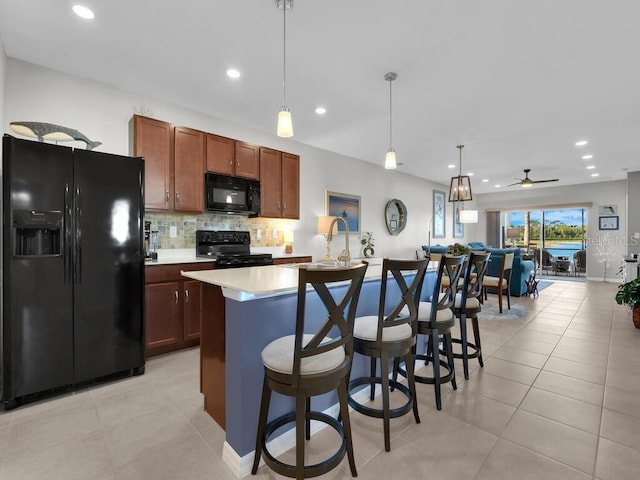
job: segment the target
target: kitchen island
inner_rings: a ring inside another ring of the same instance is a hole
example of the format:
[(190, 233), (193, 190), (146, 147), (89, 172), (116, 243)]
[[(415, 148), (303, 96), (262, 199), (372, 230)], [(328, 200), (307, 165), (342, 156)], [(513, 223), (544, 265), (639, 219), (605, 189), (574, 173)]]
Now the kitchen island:
[[(201, 340), (201, 390), (205, 397), (205, 409), (226, 431), (226, 440), (223, 453), (224, 458), (240, 477), (248, 473), (253, 456), (263, 377), (261, 351), (270, 342), (282, 336), (294, 334), (297, 299), (298, 269), (295, 265), (276, 265), (233, 269), (182, 272), (182, 276), (201, 281), (203, 285)], [(368, 266), (357, 310), (357, 316), (376, 315), (379, 299), (381, 264)], [(320, 324), (327, 317), (315, 293), (308, 297), (307, 322)], [(270, 410), (270, 420), (294, 409), (293, 400), (274, 394)], [(319, 411), (328, 409), (337, 403), (337, 395), (333, 392), (312, 399), (312, 409)], [(352, 365), (353, 378), (364, 375), (369, 370), (369, 361), (357, 355)], [(430, 274), (425, 281), (424, 292), (431, 292), (435, 275)]]

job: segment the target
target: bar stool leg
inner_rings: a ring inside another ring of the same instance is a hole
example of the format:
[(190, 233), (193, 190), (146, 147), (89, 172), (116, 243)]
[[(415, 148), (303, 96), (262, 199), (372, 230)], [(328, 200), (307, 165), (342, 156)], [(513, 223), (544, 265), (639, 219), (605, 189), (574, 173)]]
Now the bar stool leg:
[(252, 470), (252, 474), (256, 474), (261, 457), (262, 449), (262, 440), (264, 436), (271, 395), (271, 391), (268, 385), (266, 375), (265, 376), (263, 382), (263, 387), (260, 411), (259, 416), (257, 437)]
[(443, 336), (443, 341), (445, 348), (447, 358), (447, 362), (451, 369), (451, 382), (453, 390), (457, 390), (457, 385), (456, 381), (454, 361), (453, 352), (453, 344), (451, 334), (452, 333), (448, 332)]
[(376, 359), (375, 357), (371, 357), (370, 364), (370, 376), (372, 380), (371, 379), (370, 397), (370, 401), (373, 401), (375, 397), (375, 388), (376, 366)]
[(463, 314), (459, 317), (460, 323), (461, 346), (463, 365), (464, 376), (465, 380), (469, 380), (468, 356), (468, 352), (467, 345), (468, 341), (467, 336), (467, 319), (465, 314)]
[(340, 416), (342, 420), (346, 440), (347, 454), (351, 472), (353, 477), (357, 476), (353, 449), (352, 436), (348, 406), (347, 394), (348, 386), (348, 379), (345, 377), (345, 382), (338, 385), (338, 395), (340, 407)]
[(478, 354), (478, 358), (480, 366), (482, 367), (484, 366), (483, 361), (480, 336), (478, 320), (477, 316), (472, 318), (472, 324), (474, 335), (474, 342), (477, 348)]
[(384, 430), (385, 450), (390, 452), (390, 413), (389, 390), (389, 371), (388, 357), (384, 354), (380, 358), (381, 370), (381, 379), (383, 403), (383, 424)]
[(296, 394), (296, 410), (295, 414), (296, 418), (296, 479), (300, 480), (304, 479), (304, 463), (305, 439), (306, 409), (306, 401), (305, 394), (303, 392)]
[(436, 401), (437, 410), (442, 410), (441, 399), (441, 382), (440, 367), (439, 354), (438, 341), (439, 335), (437, 330), (432, 330), (430, 335), (430, 339), (429, 344), (431, 349), (432, 355), (433, 374), (435, 395)]
[[(414, 369), (414, 358), (412, 354), (408, 353), (404, 358), (407, 375), (408, 383), (409, 388), (412, 396), (413, 402), (413, 410), (414, 416), (416, 423), (421, 423), (418, 410), (417, 399), (417, 395), (415, 382)], [(398, 365), (401, 359), (397, 358)]]

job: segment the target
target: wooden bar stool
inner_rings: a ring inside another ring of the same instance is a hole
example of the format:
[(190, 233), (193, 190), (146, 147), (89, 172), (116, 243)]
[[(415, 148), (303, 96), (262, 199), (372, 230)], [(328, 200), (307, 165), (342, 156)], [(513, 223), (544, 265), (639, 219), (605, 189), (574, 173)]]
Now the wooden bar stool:
[[(482, 306), (483, 282), (489, 263), (490, 252), (471, 252), (461, 290), (456, 296), (453, 312), (460, 321), (460, 339), (452, 338), (452, 342), (461, 345), (461, 354), (453, 353), (454, 358), (462, 359), (465, 380), (469, 379), (468, 364), (469, 358), (477, 358), (482, 368), (483, 364), (478, 319)], [(467, 318), (471, 318), (474, 335), (474, 344), (467, 341)]]
[[(415, 374), (415, 382), (434, 385), (437, 410), (441, 410), (441, 383), (451, 382), (453, 388), (457, 389), (453, 359), (451, 335), (451, 329), (455, 324), (455, 317), (452, 310), (454, 305), (458, 284), (466, 257), (444, 255), (439, 264), (437, 277), (432, 294), (429, 302), (419, 302), (418, 311), (418, 334), (427, 336), (428, 342), (425, 354), (417, 354), (415, 345), (413, 349), (413, 358), (425, 361), (426, 366), (430, 361), (433, 366), (433, 376)], [(412, 361), (405, 361), (406, 368), (402, 368), (399, 361), (394, 366), (394, 379), (398, 372), (406, 378), (409, 368), (413, 365)], [(440, 359), (439, 350), (440, 335), (442, 337), (447, 361)], [(448, 277), (449, 281), (447, 286), (443, 286), (443, 277)], [(446, 375), (441, 375), (440, 367), (444, 367), (447, 371)]]
[[(357, 476), (354, 458), (347, 397), (347, 387), (353, 356), (353, 328), (357, 305), (367, 264), (363, 263), (357, 266), (327, 270), (299, 269), (297, 315), (294, 335), (282, 337), (271, 342), (261, 351), (265, 371), (252, 474), (256, 474), (261, 456), (269, 467), (278, 474), (298, 479), (314, 477), (325, 473), (337, 467), (347, 453), (352, 476)], [(308, 466), (304, 466), (305, 439), (310, 440), (310, 420), (322, 421), (337, 431), (342, 442), (335, 454), (322, 462)], [(267, 443), (272, 434), (281, 427), (295, 421), (296, 435), (296, 465), (286, 464), (274, 457), (267, 449)], [(305, 332), (305, 308), (307, 297), (313, 290), (306, 290), (311, 285), (327, 311), (327, 319), (313, 334)], [(310, 398), (337, 389), (341, 413), (339, 420), (320, 412), (311, 411)], [(295, 410), (267, 423), (270, 400), (272, 391), (295, 398)], [(336, 282), (349, 282), (347, 286), (330, 290), (327, 285)], [(329, 332), (337, 330), (335, 338), (329, 338)]]
[[(416, 423), (420, 423), (413, 374), (412, 350), (415, 345), (417, 328), (417, 305), (429, 259), (425, 258), (420, 260), (394, 260), (384, 259), (383, 263), (379, 307), (377, 316), (356, 317), (354, 328), (354, 351), (371, 358), (371, 377), (363, 377), (349, 381), (348, 402), (353, 409), (365, 415), (383, 419), (385, 450), (390, 452), (390, 419), (404, 415), (412, 409)], [(382, 384), (382, 409), (367, 406), (353, 399), (352, 393), (355, 388), (364, 385), (370, 385), (370, 401), (374, 398), (375, 384)], [(407, 363), (408, 387), (389, 378), (389, 360), (394, 358), (404, 358)], [(396, 298), (396, 292), (390, 293), (387, 286), (390, 273), (395, 280), (395, 284), (399, 289), (399, 299), (387, 315), (385, 307), (388, 299)], [(391, 410), (389, 397), (390, 389), (397, 389), (407, 397), (407, 403)], [(408, 286), (403, 275), (414, 274), (413, 279)], [(380, 360), (380, 377), (376, 376), (376, 359)]]

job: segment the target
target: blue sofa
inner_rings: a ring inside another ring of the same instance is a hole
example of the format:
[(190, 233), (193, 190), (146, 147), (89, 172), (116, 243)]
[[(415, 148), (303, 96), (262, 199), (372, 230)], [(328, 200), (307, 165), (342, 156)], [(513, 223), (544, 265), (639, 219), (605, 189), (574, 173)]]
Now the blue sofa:
[[(488, 266), (487, 275), (497, 277), (499, 277), (502, 260), (502, 256), (506, 253), (514, 253), (514, 259), (512, 271), (510, 291), (510, 296), (521, 296), (527, 291), (527, 287), (526, 283), (534, 268), (534, 263), (530, 260), (523, 260), (521, 257), (521, 250), (518, 248), (507, 248), (503, 249), (487, 247), (480, 242), (472, 242), (467, 245), (472, 250), (484, 250), (491, 253)], [(434, 245), (430, 247), (423, 245), (422, 247), (425, 252), (442, 254), (446, 253), (448, 246)]]

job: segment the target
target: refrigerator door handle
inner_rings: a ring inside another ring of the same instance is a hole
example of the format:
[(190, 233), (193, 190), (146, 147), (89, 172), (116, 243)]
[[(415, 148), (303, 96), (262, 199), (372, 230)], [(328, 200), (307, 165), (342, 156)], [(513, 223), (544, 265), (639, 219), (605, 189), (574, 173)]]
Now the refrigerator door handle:
[(73, 258), (72, 257), (72, 224), (71, 226), (72, 214), (71, 209), (72, 203), (70, 197), (70, 191), (69, 184), (65, 182), (64, 205), (64, 280), (65, 283), (71, 283), (72, 267)]
[(77, 183), (75, 190), (75, 258), (75, 283), (81, 283), (82, 249), (82, 234), (80, 218), (81, 216), (81, 206), (80, 185)]

